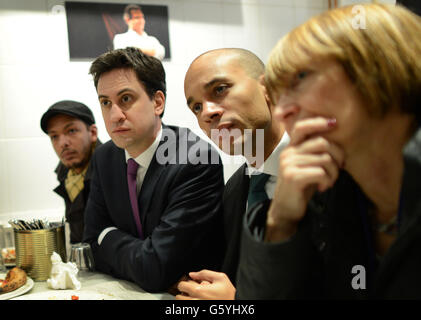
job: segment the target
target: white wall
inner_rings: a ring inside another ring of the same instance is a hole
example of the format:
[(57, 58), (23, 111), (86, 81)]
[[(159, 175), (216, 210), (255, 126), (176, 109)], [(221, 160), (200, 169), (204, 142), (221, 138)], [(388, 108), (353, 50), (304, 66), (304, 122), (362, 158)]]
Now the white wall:
[[(46, 135), (40, 129), (39, 122), (41, 115), (54, 102), (64, 99), (72, 99), (86, 103), (93, 110), (99, 129), (99, 136), (102, 141), (109, 140), (101, 116), (92, 80), (88, 73), (90, 61), (78, 62), (69, 60), (66, 16), (62, 0), (1, 0), (0, 5), (0, 215), (0, 223), (4, 223), (13, 218), (47, 217), (51, 220), (61, 219), (64, 213), (64, 201), (51, 190), (58, 184), (53, 171), (57, 163), (57, 158)], [(311, 16), (327, 9), (328, 0), (160, 0), (138, 1), (138, 3), (168, 5), (171, 53), (171, 61), (164, 61), (167, 77), (168, 94), (164, 123), (189, 127), (203, 136), (193, 116), (187, 109), (183, 92), (184, 75), (191, 61), (199, 54), (210, 49), (222, 47), (243, 47), (253, 51), (264, 61), (277, 40), (285, 33)], [(225, 178), (229, 177), (238, 165), (230, 163), (228, 157), (223, 156), (226, 165)], [(131, 2), (127, 0), (101, 0), (98, 2)]]

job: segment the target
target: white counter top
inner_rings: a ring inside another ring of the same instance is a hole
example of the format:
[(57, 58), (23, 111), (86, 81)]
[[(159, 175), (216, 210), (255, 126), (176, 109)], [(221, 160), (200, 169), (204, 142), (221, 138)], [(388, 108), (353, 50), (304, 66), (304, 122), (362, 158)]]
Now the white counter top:
[(46, 281), (38, 282), (34, 282), (34, 285), (31, 290), (19, 296), (13, 298), (13, 300), (72, 300), (72, 296), (77, 296), (81, 300), (174, 300), (174, 296), (167, 293), (163, 293), (153, 294), (146, 292), (137, 285), (131, 282), (114, 278), (106, 274), (95, 272), (84, 272), (78, 274), (78, 278), (82, 285), (81, 290), (56, 290), (48, 288)]

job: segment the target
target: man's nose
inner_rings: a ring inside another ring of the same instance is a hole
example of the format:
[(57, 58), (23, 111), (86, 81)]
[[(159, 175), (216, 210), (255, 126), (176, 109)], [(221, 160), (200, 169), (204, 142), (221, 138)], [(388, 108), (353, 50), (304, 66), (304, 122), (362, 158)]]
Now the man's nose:
[(58, 144), (61, 149), (65, 149), (66, 148), (70, 145), (70, 141), (69, 137), (65, 134), (60, 134), (58, 138)]
[(121, 109), (117, 104), (113, 103), (110, 110), (110, 120), (113, 122), (118, 123), (124, 120), (126, 117), (124, 113)]
[(224, 111), (224, 110), (219, 104), (209, 101), (204, 101), (202, 104), (202, 116), (204, 121), (209, 122), (219, 119), (222, 115)]

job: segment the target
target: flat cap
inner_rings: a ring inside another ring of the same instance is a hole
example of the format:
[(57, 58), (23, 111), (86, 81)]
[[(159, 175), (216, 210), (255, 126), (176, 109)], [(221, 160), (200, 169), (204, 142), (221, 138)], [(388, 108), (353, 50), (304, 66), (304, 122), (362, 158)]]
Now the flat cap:
[(65, 114), (79, 119), (90, 125), (96, 123), (92, 111), (84, 104), (79, 102), (68, 100), (64, 100), (56, 103), (49, 107), (49, 108), (43, 115), (40, 122), (42, 130), (46, 133), (48, 133), (47, 131), (48, 121), (54, 116), (58, 114)]

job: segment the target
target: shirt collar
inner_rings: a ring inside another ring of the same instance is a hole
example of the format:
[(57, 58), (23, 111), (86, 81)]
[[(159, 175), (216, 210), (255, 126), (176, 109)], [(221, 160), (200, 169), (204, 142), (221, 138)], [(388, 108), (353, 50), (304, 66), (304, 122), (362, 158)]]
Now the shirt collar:
[(279, 166), (279, 160), (280, 154), (285, 147), (289, 144), (290, 140), (290, 138), (286, 132), (285, 131), (280, 141), (268, 158), (264, 161), (263, 165), (258, 169), (254, 167), (250, 166), (249, 162), (246, 160), (249, 175), (253, 174), (254, 172), (259, 171), (276, 177), (278, 176)]
[(88, 165), (84, 166), (86, 167), (79, 173), (77, 173), (73, 170), (75, 169), (69, 169), (68, 172), (67, 177), (76, 176), (80, 176), (85, 177), (86, 173), (88, 169)]
[[(134, 159), (140, 166), (144, 168), (148, 168), (151, 161), (160, 142), (162, 135), (162, 124), (160, 128), (160, 129), (153, 143), (142, 153), (137, 157)], [(127, 151), (126, 149), (125, 151), (125, 155), (126, 161), (127, 163), (128, 159), (132, 158)]]

